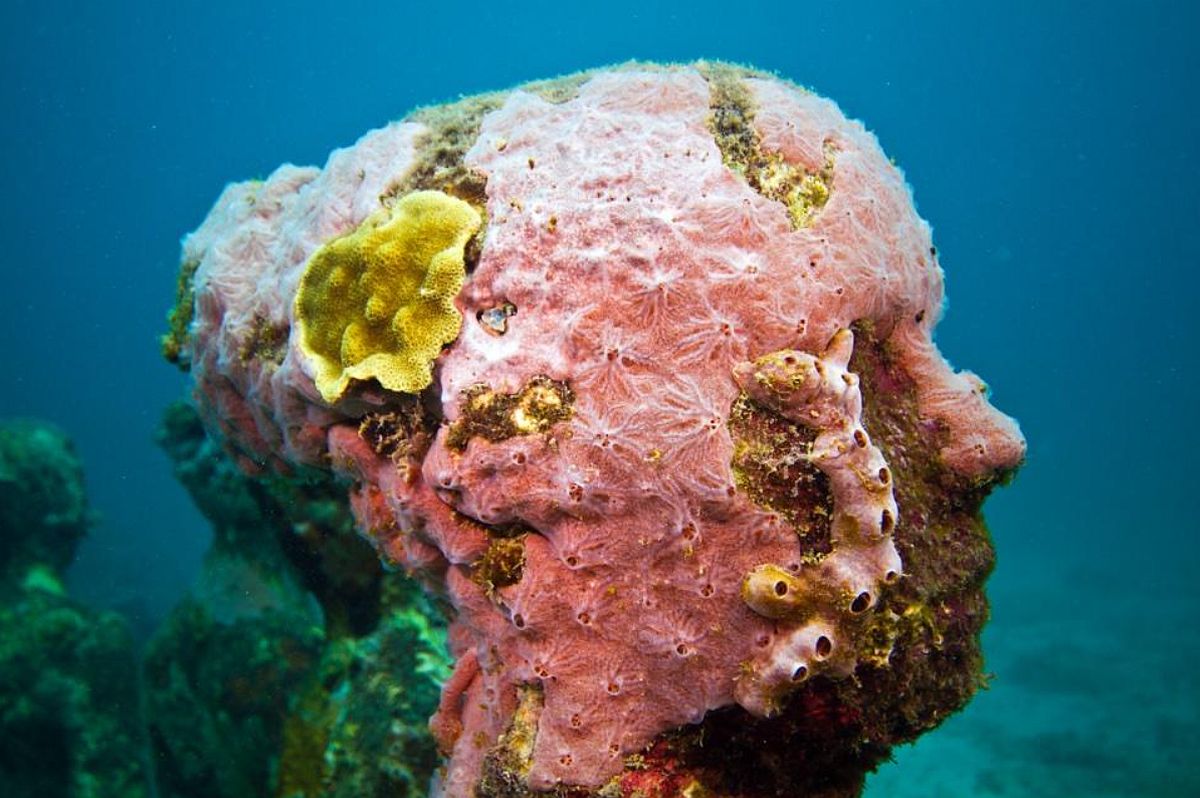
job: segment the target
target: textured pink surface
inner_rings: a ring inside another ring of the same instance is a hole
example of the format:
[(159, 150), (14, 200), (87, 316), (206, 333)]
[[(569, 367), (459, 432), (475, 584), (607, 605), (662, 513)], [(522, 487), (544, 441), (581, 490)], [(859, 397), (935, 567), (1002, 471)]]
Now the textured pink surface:
[[(836, 152), (833, 192), (809, 226), (793, 230), (785, 207), (760, 195), (725, 165), (709, 128), (710, 86), (696, 70), (682, 69), (598, 73), (570, 100), (557, 105), (518, 89), (487, 115), (466, 163), (486, 176), (488, 228), (481, 259), (458, 301), (467, 323), (438, 366), (444, 416), (458, 418), (462, 391), (478, 383), (511, 393), (539, 374), (570, 384), (575, 415), (546, 433), (493, 442), (476, 437), (460, 453), (447, 446), (444, 426), (421, 464), (400, 467), (374, 453), (357, 435), (357, 419), (367, 408), (386, 408), (393, 398), (367, 385), (332, 409), (323, 406), (293, 343), (278, 363), (244, 354), (253, 325), (290, 326), (291, 299), (306, 258), (327, 238), (349, 230), (377, 206), (375, 197), (410, 170), (418, 124), (392, 125), (333, 155), (324, 171), (283, 167), (264, 183), (231, 187), (185, 247), (185, 257), (198, 259), (194, 362), (199, 396), (208, 416), (246, 456), (247, 467), (331, 466), (359, 481), (352, 499), (362, 526), (388, 558), (408, 565), (445, 590), (457, 612), (451, 633), (460, 663), (433, 726), (452, 754), (441, 791), (468, 795), (484, 754), (512, 717), (518, 683), (540, 684), (544, 698), (529, 775), (530, 785), (599, 784), (655, 735), (734, 701), (760, 713), (770, 704), (746, 679), (778, 679), (811, 649), (815, 629), (755, 613), (740, 596), (744, 578), (764, 562), (800, 569), (796, 534), (735, 489), (729, 410), (759, 358), (787, 350), (816, 357), (852, 322), (872, 319), (918, 384), (922, 412), (948, 429), (943, 459), (963, 474), (977, 476), (1018, 463), (1024, 446), (1015, 424), (989, 406), (973, 376), (952, 373), (929, 340), (942, 300), (942, 276), (901, 175), (862, 126), (846, 120), (833, 103), (776, 81), (748, 79), (763, 147), (813, 171), (821, 168), (827, 146)], [(891, 494), (833, 486), (838, 511), (873, 519), (872, 542), (841, 546), (835, 568), (847, 587), (871, 591), (887, 571), (903, 567), (878, 519)], [(490, 598), (467, 574), (488, 545), (487, 529), (463, 519), (527, 526), (525, 575)], [(859, 422), (854, 397), (846, 394), (823, 431), (843, 442)], [(507, 301), (518, 309), (503, 337), (487, 333), (475, 314)], [(822, 466), (832, 476), (849, 473), (834, 452)], [(877, 473), (883, 456), (870, 445), (860, 456)], [(825, 356), (844, 373), (846, 351)], [(830, 673), (853, 669), (852, 657)]]

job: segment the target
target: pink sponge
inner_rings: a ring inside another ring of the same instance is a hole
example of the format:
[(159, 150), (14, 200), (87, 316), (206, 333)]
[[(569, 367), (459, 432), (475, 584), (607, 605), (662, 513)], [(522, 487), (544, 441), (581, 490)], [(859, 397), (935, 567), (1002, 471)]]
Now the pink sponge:
[[(450, 599), (456, 668), (433, 726), (450, 759), (439, 790), (462, 796), (498, 767), (535, 790), (561, 783), (595, 788), (613, 778), (656, 737), (732, 704), (760, 717), (777, 713), (810, 677), (840, 680), (865, 663), (886, 668), (890, 611), (881, 597), (908, 570), (892, 537), (900, 524), (919, 536), (896, 497), (902, 469), (888, 458), (919, 459), (969, 485), (983, 485), (1020, 462), (1025, 446), (1015, 422), (991, 408), (976, 377), (951, 371), (930, 340), (942, 303), (942, 273), (902, 176), (860, 124), (848, 121), (833, 103), (785, 82), (716, 65), (668, 68), (634, 65), (425, 110), (333, 154), (323, 171), (284, 166), (264, 182), (231, 186), (183, 250), (195, 269), (195, 317), (189, 340), (198, 398), (211, 424), (252, 469), (330, 468), (352, 478), (355, 515), (387, 560), (405, 565)], [(326, 240), (351, 231), (383, 203), (417, 189), (445, 191), (475, 204), (487, 224), (465, 254), (469, 275), (456, 303), (466, 322), (436, 363), (435, 384), (420, 397), (388, 393), (372, 382), (357, 383), (331, 407), (323, 402), (293, 328), (293, 296), (307, 260)], [(906, 381), (924, 448), (900, 451), (897, 434), (870, 428), (863, 409), (873, 401), (853, 367), (863, 336)]]

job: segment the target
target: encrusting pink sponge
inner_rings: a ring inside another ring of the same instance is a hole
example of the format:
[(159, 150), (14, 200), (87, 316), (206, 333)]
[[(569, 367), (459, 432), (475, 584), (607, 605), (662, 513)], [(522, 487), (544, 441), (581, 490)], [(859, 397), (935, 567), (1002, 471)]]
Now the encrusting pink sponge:
[[(746, 724), (786, 713), (804, 690), (851, 690), (855, 670), (901, 668), (899, 649), (923, 633), (913, 618), (959, 588), (927, 581), (917, 562), (940, 556), (927, 530), (939, 528), (937, 490), (982, 498), (1025, 454), (1019, 427), (989, 404), (979, 379), (949, 368), (930, 339), (942, 305), (942, 271), (900, 171), (883, 155), (874, 137), (821, 97), (769, 76), (714, 63), (670, 68), (634, 64), (420, 111), (332, 154), (324, 170), (283, 166), (265, 181), (232, 185), (184, 247), (195, 301), (186, 347), (203, 415), (248, 471), (287, 474), (329, 468), (346, 477), (359, 526), (387, 561), (407, 568), (449, 599), (455, 668), (432, 726), (449, 759), (437, 789), (444, 795), (488, 794), (501, 771), (533, 791), (560, 784), (594, 788), (632, 776), (631, 756), (721, 707), (741, 707)], [(420, 395), (396, 394), (366, 379), (329, 404), (314, 386), (312, 358), (297, 333), (295, 292), (311, 256), (329, 241), (352, 232), (376, 210), (415, 190), (445, 192), (474, 206), (485, 224), (462, 253), (467, 279), (456, 300), (462, 330), (434, 362), (434, 382)]]

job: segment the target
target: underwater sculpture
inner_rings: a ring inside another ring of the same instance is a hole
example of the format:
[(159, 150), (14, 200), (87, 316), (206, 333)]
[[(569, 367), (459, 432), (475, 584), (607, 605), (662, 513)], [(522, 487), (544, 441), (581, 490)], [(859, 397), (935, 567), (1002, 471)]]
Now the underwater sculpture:
[(72, 599), (64, 586), (66, 569), (96, 519), (87, 499), (82, 465), (70, 439), (57, 428), (43, 421), (0, 419), (0, 783), (6, 796), (62, 796), (72, 798), (144, 798), (153, 794), (147, 776), (144, 732), (141, 721), (136, 647), (128, 625), (118, 613), (94, 609)]
[(247, 472), (298, 480), (331, 473), (345, 482), (358, 527), (387, 564), (404, 567), (450, 604), (449, 642), (456, 663), (431, 726), (448, 760), (433, 789), (442, 795), (514, 796), (569, 789), (573, 795), (852, 795), (893, 744), (911, 739), (966, 703), (980, 679), (979, 631), (988, 612), (981, 588), (994, 558), (979, 509), (988, 491), (1021, 463), (1025, 444), (1015, 423), (991, 407), (981, 381), (947, 366), (930, 339), (942, 305), (942, 269), (902, 177), (869, 134), (825, 99), (765, 74), (716, 63), (676, 67), (630, 64), (421, 110), (332, 154), (324, 170), (284, 166), (264, 181), (231, 185), (184, 245), (179, 297), (164, 352), (193, 373), (201, 417)]
[(330, 479), (321, 482), (261, 481), (244, 475), (206, 434), (193, 407), (180, 401), (167, 408), (157, 436), (178, 477), (213, 528), (213, 540), (197, 579), (150, 641), (143, 664), (146, 718), (159, 798), (254, 798), (261, 796), (320, 798), (378, 795), (400, 798), (424, 796), (438, 761), (437, 749), (426, 725), (447, 672), (444, 626), (422, 590), (400, 573), (384, 574), (370, 546), (356, 535), (343, 488)]

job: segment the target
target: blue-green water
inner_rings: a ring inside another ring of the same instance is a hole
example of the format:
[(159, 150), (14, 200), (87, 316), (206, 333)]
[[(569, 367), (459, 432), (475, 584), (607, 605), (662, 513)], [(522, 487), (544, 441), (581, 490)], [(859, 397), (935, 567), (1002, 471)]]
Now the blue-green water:
[(986, 507), (1001, 563), (990, 583), (995, 617), (985, 639), (994, 686), (960, 715), (885, 766), (869, 785), (869, 795), (1200, 795), (1200, 634), (1197, 630), (1200, 515), (1194, 511), (1200, 266), (1200, 7), (1185, 3), (735, 3), (474, 4), (341, 3), (336, 12), (316, 4), (8, 2), (0, 11), (0, 241), (0, 414), (48, 417), (72, 435), (85, 459), (92, 502), (103, 515), (71, 573), (74, 595), (122, 610), (147, 633), (191, 580), (210, 535), (151, 440), (162, 406), (185, 392), (184, 378), (160, 360), (156, 339), (173, 296), (179, 237), (198, 224), (225, 181), (265, 175), (282, 161), (321, 164), (328, 152), (418, 105), (630, 58), (661, 60), (723, 59), (751, 63), (812, 87), (867, 124), (906, 173), (921, 212), (934, 226), (951, 304), (936, 339), (950, 360), (985, 377), (998, 407), (1018, 418), (1031, 444), (1027, 465)]

